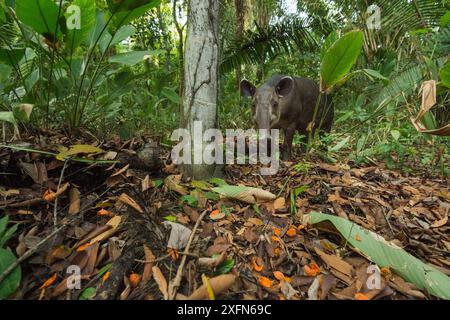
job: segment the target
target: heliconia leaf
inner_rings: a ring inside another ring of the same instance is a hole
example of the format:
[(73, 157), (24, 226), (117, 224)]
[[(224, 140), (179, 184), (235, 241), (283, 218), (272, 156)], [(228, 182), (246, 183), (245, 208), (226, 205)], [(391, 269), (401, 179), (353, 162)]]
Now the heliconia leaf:
[(331, 222), (339, 232), (348, 242), (352, 246), (357, 249), (361, 254), (381, 268), (387, 267), (406, 281), (415, 285), (418, 289), (426, 291), (435, 296), (446, 300), (450, 299), (450, 277), (431, 266), (424, 263), (393, 243), (385, 240), (384, 238), (373, 232), (363, 228), (348, 220), (335, 216), (319, 213), (314, 213), (304, 216), (305, 222), (314, 225), (324, 222)]
[(321, 73), (321, 90), (324, 91), (328, 90), (344, 78), (344, 77), (350, 70), (356, 62), (362, 49), (363, 43), (363, 32), (356, 30), (346, 34), (336, 41), (325, 53), (322, 61), (320, 75)]

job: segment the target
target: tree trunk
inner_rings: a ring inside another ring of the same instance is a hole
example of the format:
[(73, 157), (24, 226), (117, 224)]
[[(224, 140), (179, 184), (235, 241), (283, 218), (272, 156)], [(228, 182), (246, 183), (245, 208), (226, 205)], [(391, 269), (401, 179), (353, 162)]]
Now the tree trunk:
[[(243, 32), (244, 26), (244, 0), (235, 0), (236, 20), (236, 39), (239, 41), (243, 40), (242, 39)], [(241, 65), (239, 64), (236, 68), (236, 79), (237, 87), (238, 91), (240, 89), (241, 75), (242, 71), (241, 70)]]
[[(208, 165), (203, 162), (196, 161), (200, 152), (204, 152), (209, 141), (203, 141), (203, 134), (206, 130), (217, 128), (217, 114), (219, 63), (219, 0), (189, 0), (187, 32), (184, 75), (185, 87), (183, 98), (183, 127), (189, 130), (191, 137), (191, 148), (190, 152), (192, 164), (183, 166), (183, 172), (185, 176), (198, 180), (208, 179), (214, 175), (216, 167), (215, 163)], [(194, 123), (201, 121), (202, 137), (195, 136)]]

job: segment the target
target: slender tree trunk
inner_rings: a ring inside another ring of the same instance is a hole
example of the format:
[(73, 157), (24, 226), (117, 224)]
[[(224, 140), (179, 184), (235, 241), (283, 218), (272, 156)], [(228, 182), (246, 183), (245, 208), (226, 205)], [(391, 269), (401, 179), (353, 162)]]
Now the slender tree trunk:
[(201, 123), (202, 134), (209, 129), (217, 128), (217, 115), (219, 67), (219, 0), (189, 0), (188, 23), (186, 41), (185, 68), (185, 90), (183, 100), (183, 118), (186, 123), (184, 127), (188, 129), (191, 135), (191, 154), (192, 164), (183, 166), (185, 176), (198, 180), (208, 179), (215, 174), (216, 164), (209, 165), (197, 163), (199, 152), (204, 153), (208, 141), (202, 142), (203, 136), (196, 135), (195, 124)]
[(173, 9), (172, 11), (174, 23), (177, 31), (179, 40), (178, 41), (178, 54), (179, 58), (180, 76), (180, 95), (181, 97), (184, 93), (184, 78), (183, 80), (184, 74), (184, 26), (181, 26), (178, 21), (177, 14), (177, 5), (178, 1), (177, 0), (173, 0)]
[[(236, 39), (239, 41), (243, 40), (242, 39), (244, 26), (244, 0), (235, 0), (236, 20)], [(242, 69), (241, 71), (241, 65), (239, 64), (236, 68), (236, 77), (237, 89), (239, 90), (240, 86)]]
[(171, 68), (171, 51), (168, 38), (166, 26), (163, 19), (163, 15), (161, 9), (161, 2), (157, 7), (157, 14), (158, 16), (159, 24), (162, 34), (165, 47), (166, 55), (166, 67), (169, 71)]

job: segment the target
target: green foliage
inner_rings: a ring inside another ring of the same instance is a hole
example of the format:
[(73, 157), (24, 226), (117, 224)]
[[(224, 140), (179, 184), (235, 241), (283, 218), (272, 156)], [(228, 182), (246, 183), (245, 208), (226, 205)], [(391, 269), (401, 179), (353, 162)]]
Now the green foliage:
[(327, 90), (342, 80), (354, 65), (360, 54), (363, 44), (363, 33), (360, 31), (351, 31), (340, 38), (332, 45), (326, 51), (323, 58), (320, 72), (321, 76), (321, 86), (322, 90)]
[[(0, 219), (0, 275), (15, 262), (16, 258), (12, 252), (8, 249), (4, 249), (6, 242), (14, 235), (17, 230), (17, 224), (7, 229), (8, 221), (9, 221), (8, 216), (4, 216), (4, 217)], [(21, 278), (21, 269), (18, 265), (0, 284), (0, 300), (7, 299), (17, 289), (20, 284)]]

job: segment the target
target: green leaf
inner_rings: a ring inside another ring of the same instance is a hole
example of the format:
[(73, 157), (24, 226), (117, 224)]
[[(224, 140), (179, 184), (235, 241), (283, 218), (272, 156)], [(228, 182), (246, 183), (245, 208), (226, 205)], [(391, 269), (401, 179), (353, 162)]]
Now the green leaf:
[(157, 55), (164, 51), (160, 50), (154, 50), (152, 51), (149, 50), (145, 51), (133, 51), (119, 54), (111, 57), (109, 60), (110, 63), (116, 63), (124, 65), (133, 66), (145, 60), (146, 56)]
[(444, 66), (442, 70), (440, 72), (440, 76), (442, 84), (447, 87), (450, 88), (450, 62), (447, 62)]
[(155, 180), (153, 181), (154, 183), (155, 188), (157, 188), (161, 187), (164, 183), (164, 181), (159, 179), (160, 180)]
[(74, 19), (78, 19), (77, 15), (78, 11), (67, 11), (65, 15), (66, 15), (67, 25), (68, 29), (67, 33), (66, 44), (72, 53), (75, 48), (79, 47), (82, 43), (89, 46), (89, 39), (92, 32), (96, 24), (96, 8), (95, 1), (89, 0), (76, 0), (71, 4), (79, 7), (79, 25), (74, 28), (69, 27), (77, 23)]
[(222, 179), (218, 178), (213, 178), (209, 180), (209, 182), (214, 184), (220, 187), (220, 186), (224, 186), (228, 185), (228, 183)]
[(79, 300), (88, 300), (93, 297), (96, 292), (96, 289), (91, 287), (90, 288), (86, 288), (81, 294), (79, 298)]
[(235, 264), (235, 261), (232, 259), (231, 259), (224, 261), (222, 264), (217, 267), (216, 274), (226, 274), (231, 271)]
[(105, 52), (107, 48), (108, 43), (110, 47), (115, 45), (125, 40), (130, 37), (137, 32), (136, 31), (136, 30), (133, 26), (129, 25), (124, 25), (116, 32), (113, 38), (106, 30), (104, 35), (99, 43), (100, 48), (101, 52)]
[(375, 70), (369, 69), (363, 69), (362, 71), (368, 76), (370, 77), (368, 78), (373, 78), (385, 81), (385, 82), (389, 82), (389, 78), (386, 77), (382, 75), (382, 74)]
[(433, 267), (424, 263), (391, 242), (387, 242), (384, 238), (345, 219), (335, 216), (318, 213), (313, 213), (305, 216), (305, 222), (312, 224), (317, 224), (325, 222), (331, 222), (338, 231), (348, 242), (353, 247), (357, 249), (361, 254), (381, 268), (386, 267), (392, 270), (406, 281), (413, 284), (421, 290), (425, 290), (431, 294), (437, 297), (448, 300), (450, 299), (450, 277), (439, 271)]
[(18, 224), (16, 224), (11, 227), (2, 235), (0, 233), (0, 248), (2, 248), (9, 239), (14, 235), (17, 230), (18, 226)]
[(450, 11), (447, 11), (442, 17), (440, 20), (440, 27), (443, 28), (447, 27), (450, 23)]
[(4, 216), (4, 217), (0, 219), (0, 238), (2, 238), (6, 230), (6, 229), (8, 222), (9, 219), (7, 215)]
[(335, 42), (326, 52), (322, 61), (321, 68), (321, 86), (322, 90), (327, 90), (343, 79), (344, 77), (350, 70), (356, 62), (360, 54), (363, 43), (363, 32), (355, 30), (357, 31), (352, 31), (346, 34)]
[(340, 150), (349, 142), (350, 138), (350, 136), (342, 140), (335, 146), (329, 149), (330, 152), (336, 152)]
[(192, 195), (186, 195), (180, 198), (180, 203), (182, 204), (187, 203), (189, 206), (193, 207), (197, 207), (199, 203), (198, 199)]
[(11, 74), (13, 67), (5, 64), (0, 64), (0, 84), (2, 84), (8, 81)]
[(107, 272), (111, 269), (112, 265), (112, 263), (110, 263), (106, 265), (98, 271), (97, 275), (100, 277), (101, 277)]
[[(16, 8), (16, 14), (20, 21), (29, 26), (33, 29), (40, 34), (46, 34), (54, 35), (58, 21), (59, 6), (54, 1), (50, 0), (15, 0)], [(58, 26), (58, 32), (60, 29)]]
[(108, 7), (111, 14), (114, 14), (113, 25), (117, 28), (123, 25), (125, 25), (138, 18), (145, 14), (149, 10), (157, 6), (162, 0), (108, 0)]
[(339, 38), (339, 36), (337, 32), (336, 31), (332, 31), (326, 38), (321, 50), (321, 59), (322, 61), (327, 51)]
[(162, 95), (168, 99), (175, 104), (179, 104), (181, 99), (180, 99), (179, 95), (171, 88), (165, 87), (161, 90)]
[(15, 126), (17, 125), (17, 123), (15, 118), (13, 112), (0, 112), (0, 122), (2, 121), (11, 123), (12, 124)]
[(170, 222), (175, 222), (177, 221), (177, 217), (172, 215), (168, 215), (170, 216), (165, 216), (163, 219)]
[(17, 66), (18, 66), (20, 61), (23, 57), (25, 54), (25, 49), (12, 49), (14, 50), (6, 49), (0, 49), (0, 62), (12, 67)]
[[(21, 278), (21, 269), (19, 265), (18, 267), (13, 270), (5, 279), (5, 280), (0, 283), (0, 300), (7, 299), (10, 295), (16, 291), (20, 284)], [(8, 250), (0, 248), (0, 274), (1, 274), (16, 261), (16, 258), (12, 252)]]
[(401, 137), (401, 133), (397, 130), (393, 130), (392, 129), (391, 134), (395, 141), (398, 141), (400, 138)]

